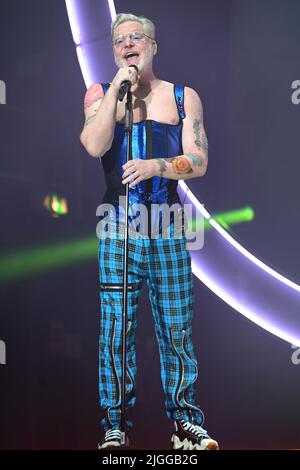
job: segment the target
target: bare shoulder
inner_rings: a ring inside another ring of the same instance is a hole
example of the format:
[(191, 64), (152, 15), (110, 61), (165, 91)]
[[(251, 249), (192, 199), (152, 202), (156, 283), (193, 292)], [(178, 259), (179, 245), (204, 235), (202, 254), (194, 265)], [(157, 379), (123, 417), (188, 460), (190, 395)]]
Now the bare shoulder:
[(167, 92), (169, 92), (173, 87), (173, 83), (163, 80), (160, 79), (159, 81), (159, 85), (158, 89), (160, 89), (160, 91)]
[(188, 109), (193, 112), (203, 113), (201, 112), (203, 111), (201, 99), (197, 91), (190, 87), (186, 86), (184, 88), (184, 96), (185, 108)]
[(85, 94), (84, 101), (84, 109), (90, 108), (92, 106), (104, 97), (104, 93), (102, 85), (99, 83), (93, 83), (87, 90)]
[[(184, 92), (185, 104), (188, 105), (195, 106), (199, 108), (199, 106), (202, 107), (202, 105), (200, 97), (197, 91), (194, 89), (190, 87), (186, 86), (184, 86)], [(161, 80), (161, 87), (166, 90), (171, 90), (172, 92), (174, 85), (174, 83)]]
[(173, 87), (173, 83), (172, 82), (164, 81), (166, 80), (161, 80), (161, 84), (166, 87)]
[[(184, 90), (185, 96), (187, 96), (191, 98), (198, 99), (196, 98), (200, 99), (198, 92), (192, 88), (187, 86), (184, 86)], [(174, 84), (175, 83), (162, 80), (160, 82), (162, 87), (172, 89), (174, 86)]]
[(201, 100), (198, 92), (194, 89), (190, 87), (186, 86), (184, 88), (185, 98), (189, 100), (190, 101), (201, 102)]

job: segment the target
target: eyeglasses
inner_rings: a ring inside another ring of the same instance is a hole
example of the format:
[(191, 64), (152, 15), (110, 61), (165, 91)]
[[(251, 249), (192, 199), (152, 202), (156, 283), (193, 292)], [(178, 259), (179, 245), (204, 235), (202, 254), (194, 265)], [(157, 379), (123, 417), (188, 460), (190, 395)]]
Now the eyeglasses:
[(142, 42), (145, 36), (146, 37), (152, 40), (154, 39), (144, 33), (138, 32), (132, 32), (127, 34), (119, 36), (114, 39), (113, 38), (113, 43), (116, 48), (123, 47), (125, 43), (125, 38), (128, 37), (129, 37), (131, 43), (138, 44)]

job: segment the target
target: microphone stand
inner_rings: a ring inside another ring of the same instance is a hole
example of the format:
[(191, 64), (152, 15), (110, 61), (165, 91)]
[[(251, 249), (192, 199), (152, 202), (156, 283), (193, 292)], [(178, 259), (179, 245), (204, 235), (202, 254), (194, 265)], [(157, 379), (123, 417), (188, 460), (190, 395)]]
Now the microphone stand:
[[(121, 445), (126, 445), (126, 395), (127, 351), (126, 336), (127, 332), (128, 302), (128, 221), (129, 199), (129, 182), (125, 186), (125, 229), (124, 238), (123, 261), (123, 300), (122, 323), (122, 385), (121, 408)], [(133, 119), (132, 102), (132, 92), (130, 91), (131, 83), (130, 84), (127, 93), (127, 100), (125, 104), (125, 121), (126, 143), (126, 162), (132, 159), (132, 123)]]

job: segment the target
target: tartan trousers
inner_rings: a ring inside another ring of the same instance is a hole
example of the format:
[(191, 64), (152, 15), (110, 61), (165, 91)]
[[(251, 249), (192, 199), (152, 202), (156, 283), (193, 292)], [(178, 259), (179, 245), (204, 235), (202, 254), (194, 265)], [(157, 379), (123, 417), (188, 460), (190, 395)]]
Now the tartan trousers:
[[(198, 367), (192, 344), (192, 324), (194, 297), (190, 254), (187, 248), (184, 232), (180, 238), (174, 237), (174, 229), (171, 224), (170, 238), (166, 239), (161, 237), (157, 238), (146, 237), (136, 238), (128, 237), (128, 294), (126, 409), (133, 407), (136, 401), (136, 364), (135, 335), (137, 324), (138, 298), (145, 279), (147, 283), (160, 356), (161, 378), (165, 399), (166, 414), (171, 419), (184, 419), (198, 425), (203, 424), (204, 418), (203, 412), (195, 402), (194, 384), (198, 375)], [(120, 238), (100, 237), (98, 255), (100, 287), (100, 324), (99, 347), (99, 387), (100, 407), (105, 416), (100, 421), (105, 432), (110, 428), (120, 428), (121, 412), (122, 356), (122, 316), (123, 294), (123, 252), (124, 240)], [(132, 422), (127, 419), (127, 427), (132, 428)]]

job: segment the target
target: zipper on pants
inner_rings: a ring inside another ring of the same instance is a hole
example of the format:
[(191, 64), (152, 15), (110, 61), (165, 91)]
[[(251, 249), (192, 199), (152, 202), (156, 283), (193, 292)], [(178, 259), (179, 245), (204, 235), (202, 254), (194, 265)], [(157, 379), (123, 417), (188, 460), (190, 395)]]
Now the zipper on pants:
[(115, 408), (119, 406), (120, 396), (120, 388), (121, 390), (119, 378), (117, 372), (115, 360), (114, 351), (114, 347), (115, 333), (117, 320), (118, 319), (114, 318), (112, 333), (111, 341), (111, 345), (110, 349), (113, 367), (113, 372), (115, 376), (117, 384), (117, 388), (118, 392), (117, 393), (118, 401), (117, 399), (117, 404), (108, 408), (107, 413), (110, 424), (113, 426), (113, 423), (111, 422), (109, 414), (111, 409)]
[[(100, 289), (104, 291), (122, 291), (123, 289), (123, 284), (118, 284), (114, 283), (108, 284), (110, 283), (100, 283)], [(128, 284), (128, 290), (133, 291), (134, 289), (135, 284)]]
[[(179, 395), (184, 379), (184, 366), (182, 357), (180, 353), (176, 347), (174, 341), (173, 331), (172, 327), (170, 328), (171, 334), (172, 345), (180, 361), (180, 380), (176, 390), (175, 396), (178, 406), (182, 409), (186, 409), (180, 401), (179, 399)], [(190, 417), (192, 424), (194, 421), (194, 417), (193, 417), (191, 409), (195, 409), (201, 413), (203, 421), (204, 423), (204, 415), (201, 409), (187, 402), (183, 394), (182, 400), (187, 407), (187, 411)], [(193, 383), (196, 381), (198, 374), (198, 370), (197, 366), (187, 353), (187, 352), (184, 346), (184, 340), (186, 331), (182, 329), (182, 349), (187, 358), (193, 362), (196, 368), (196, 377)]]
[[(115, 335), (117, 319), (115, 317), (114, 319), (111, 339), (110, 350), (112, 361), (113, 367), (113, 371), (117, 384), (117, 398), (118, 396), (117, 404), (112, 406), (108, 408), (107, 413), (108, 419), (111, 425), (112, 426), (114, 425), (111, 421), (110, 416), (109, 414), (111, 409), (117, 408), (120, 404), (121, 400), (121, 387), (120, 382), (117, 371), (115, 359), (114, 348)], [(129, 378), (132, 385), (132, 391), (133, 393), (134, 383), (130, 373), (128, 366), (126, 369)], [(126, 336), (127, 336), (131, 326), (132, 321), (128, 321), (127, 326)]]

